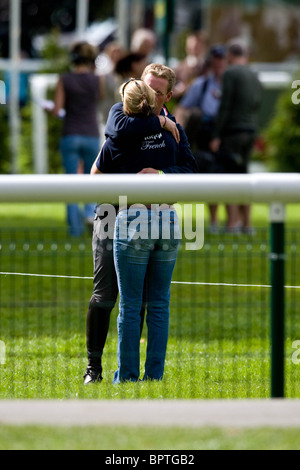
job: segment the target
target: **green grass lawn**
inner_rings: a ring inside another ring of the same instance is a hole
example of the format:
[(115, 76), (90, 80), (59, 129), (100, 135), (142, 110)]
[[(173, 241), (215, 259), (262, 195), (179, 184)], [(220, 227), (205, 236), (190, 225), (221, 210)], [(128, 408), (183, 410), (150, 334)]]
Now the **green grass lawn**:
[(116, 451), (121, 450), (132, 451), (143, 450), (156, 451), (165, 450), (170, 451), (179, 450), (183, 451), (212, 450), (300, 450), (300, 429), (272, 429), (268, 428), (256, 429), (232, 429), (205, 428), (195, 429), (191, 428), (115, 427), (103, 427), (91, 426), (70, 428), (66, 427), (28, 426), (0, 426), (0, 450), (111, 450)]
[[(0, 365), (0, 398), (149, 398), (266, 398), (270, 396), (270, 289), (265, 287), (270, 281), (268, 252), (269, 254), (268, 206), (253, 206), (253, 221), (257, 231), (256, 237), (206, 234), (204, 248), (198, 252), (181, 250), (172, 281), (188, 284), (172, 284), (170, 334), (164, 381), (160, 383), (125, 384), (117, 387), (111, 384), (116, 365), (117, 332), (116, 328), (117, 306), (113, 312), (108, 340), (104, 355), (104, 380), (100, 386), (86, 387), (82, 386), (82, 377), (86, 367), (85, 318), (92, 289), (92, 257), (90, 236), (70, 240), (66, 234), (64, 204), (23, 204), (17, 205), (1, 205), (0, 258), (1, 272), (25, 273), (62, 276), (77, 276), (84, 279), (75, 279), (0, 275), (0, 339), (6, 345), (6, 364)], [(287, 290), (286, 327), (286, 392), (289, 397), (299, 397), (300, 366), (291, 363), (293, 341), (299, 339), (300, 322), (297, 313), (300, 300), (299, 290)], [(298, 285), (300, 272), (297, 247), (299, 239), (297, 227), (299, 206), (288, 208), (287, 223), (287, 285)], [(141, 376), (145, 358), (147, 342), (147, 330), (145, 325), (141, 345)], [(224, 221), (224, 209), (220, 207), (220, 218)], [(244, 284), (251, 287), (235, 287), (234, 284)]]
[[(268, 206), (253, 206), (253, 222), (257, 230), (256, 237), (205, 234), (205, 243), (201, 252), (180, 252), (173, 281), (198, 282), (205, 284), (172, 284), (170, 335), (164, 380), (159, 383), (147, 383), (111, 385), (116, 363), (117, 333), (116, 328), (117, 306), (113, 313), (107, 345), (104, 355), (104, 380), (99, 386), (83, 387), (82, 378), (86, 365), (85, 340), (85, 317), (92, 287), (91, 280), (13, 276), (0, 275), (0, 340), (6, 345), (6, 364), (0, 364), (0, 399), (56, 398), (60, 399), (79, 398), (83, 399), (168, 398), (194, 399), (235, 398), (268, 398), (270, 394), (270, 345), (269, 336), (270, 322), (269, 289), (260, 287), (235, 287), (222, 284), (268, 285), (270, 281), (269, 264), (269, 231)], [(159, 450), (244, 449), (299, 449), (299, 429), (267, 429), (239, 430), (233, 429), (139, 428), (99, 427), (71, 428), (36, 426), (6, 426), (0, 425), (0, 449), (105, 449), (122, 450), (155, 449)], [(66, 233), (64, 204), (34, 204), (6, 205), (0, 204), (0, 272), (7, 272), (86, 277), (92, 277), (91, 239), (88, 235), (76, 240), (69, 239)], [(286, 385), (286, 397), (299, 398), (300, 365), (291, 363), (293, 341), (299, 339), (300, 323), (298, 312), (300, 300), (299, 290), (286, 290)], [(287, 250), (286, 285), (299, 285), (299, 206), (287, 207)], [(146, 352), (147, 338), (145, 326), (141, 343), (141, 374)], [(225, 211), (220, 207), (220, 221), (224, 223)]]

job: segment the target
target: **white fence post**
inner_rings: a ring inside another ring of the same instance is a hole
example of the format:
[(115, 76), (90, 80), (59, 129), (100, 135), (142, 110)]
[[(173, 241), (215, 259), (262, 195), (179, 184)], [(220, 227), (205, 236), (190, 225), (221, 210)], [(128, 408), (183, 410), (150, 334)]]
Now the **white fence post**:
[(6, 347), (4, 342), (2, 341), (0, 341), (0, 365), (5, 365), (6, 363)]
[(0, 81), (0, 105), (6, 105), (6, 86), (4, 81)]
[(54, 87), (57, 81), (58, 77), (56, 74), (35, 74), (30, 79), (30, 83), (33, 109), (32, 112), (32, 134), (33, 144), (34, 166), (34, 174), (47, 174), (49, 169), (48, 158), (48, 117), (46, 112), (42, 106), (42, 102), (47, 99), (47, 91), (49, 87)]
[(10, 41), (10, 57), (11, 61), (10, 80), (9, 114), (9, 119), (11, 135), (10, 136), (11, 160), (11, 169), (12, 173), (18, 173), (19, 169), (19, 161), (18, 163), (20, 140), (20, 132), (21, 128), (19, 108), (19, 90), (20, 86), (19, 82), (20, 72), (20, 54), (21, 20), (21, 0), (11, 0), (9, 13), (10, 15), (10, 33), (9, 37)]

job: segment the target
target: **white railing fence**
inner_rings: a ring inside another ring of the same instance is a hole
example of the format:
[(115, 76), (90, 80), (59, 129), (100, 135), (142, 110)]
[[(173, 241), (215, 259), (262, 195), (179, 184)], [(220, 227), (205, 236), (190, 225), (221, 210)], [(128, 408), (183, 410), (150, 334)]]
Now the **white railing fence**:
[(147, 204), (151, 203), (155, 204), (181, 202), (222, 203), (241, 204), (268, 204), (270, 208), (270, 246), (271, 298), (271, 394), (272, 398), (284, 397), (284, 339), (285, 303), (285, 205), (300, 203), (300, 174), (264, 174), (234, 175), (174, 175), (81, 175), (18, 175), (0, 176), (0, 202), (37, 202), (41, 203), (52, 202), (81, 202), (98, 201), (102, 203), (117, 203), (120, 197), (125, 197), (128, 206), (134, 203)]

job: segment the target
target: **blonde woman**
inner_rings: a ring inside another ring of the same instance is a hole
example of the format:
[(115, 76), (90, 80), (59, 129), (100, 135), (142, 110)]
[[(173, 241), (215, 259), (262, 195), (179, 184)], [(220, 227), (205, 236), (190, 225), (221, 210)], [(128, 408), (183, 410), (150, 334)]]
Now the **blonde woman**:
[[(95, 76), (95, 62), (97, 55), (97, 49), (85, 41), (73, 45), (70, 55), (71, 70), (60, 77), (57, 84), (55, 95), (55, 105), (53, 113), (57, 117), (61, 109), (66, 109), (60, 146), (64, 169), (67, 174), (77, 174), (79, 165), (82, 165), (84, 173), (89, 173), (94, 160), (99, 151), (100, 145), (100, 135), (98, 117), (98, 108), (99, 104), (105, 96), (105, 82), (103, 78)], [(85, 204), (83, 214), (78, 204), (67, 204), (67, 219), (71, 236), (81, 236), (85, 231), (84, 221), (88, 226), (93, 220), (95, 204)]]

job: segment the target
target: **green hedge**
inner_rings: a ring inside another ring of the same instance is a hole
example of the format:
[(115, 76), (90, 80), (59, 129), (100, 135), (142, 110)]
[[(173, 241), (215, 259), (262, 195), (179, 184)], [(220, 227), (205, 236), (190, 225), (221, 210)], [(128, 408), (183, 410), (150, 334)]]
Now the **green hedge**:
[(279, 97), (275, 111), (275, 114), (264, 134), (266, 142), (266, 156), (271, 170), (282, 172), (300, 172), (300, 104), (297, 105), (292, 102), (292, 95), (295, 90), (288, 89)]

